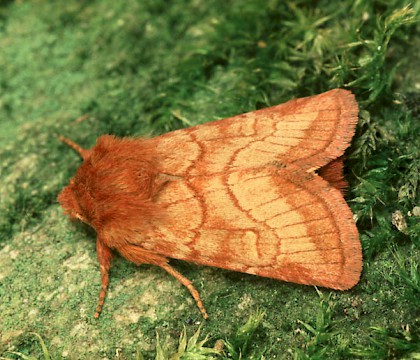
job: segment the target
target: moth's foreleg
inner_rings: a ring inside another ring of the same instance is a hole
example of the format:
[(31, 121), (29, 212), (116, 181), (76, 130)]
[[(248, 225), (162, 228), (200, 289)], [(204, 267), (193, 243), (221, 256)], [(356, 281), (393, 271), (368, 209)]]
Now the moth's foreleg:
[(113, 257), (111, 250), (98, 238), (96, 243), (97, 249), (97, 254), (100, 265), (101, 279), (101, 289), (95, 314), (95, 318), (99, 318), (106, 295), (107, 289), (109, 282), (109, 271), (112, 257)]
[(177, 271), (168, 264), (166, 263), (164, 264), (160, 264), (159, 266), (165, 270), (183, 284), (190, 292), (196, 302), (197, 305), (200, 311), (205, 319), (208, 319), (208, 315), (201, 300), (200, 296), (198, 292), (193, 285), (190, 280)]
[(154, 252), (135, 245), (128, 244), (118, 248), (118, 251), (127, 259), (137, 264), (151, 264), (159, 266), (165, 270), (179, 281), (188, 289), (195, 300), (197, 305), (203, 316), (206, 320), (209, 317), (204, 307), (199, 295), (198, 291), (195, 289), (190, 280), (189, 280), (173, 268), (167, 263), (169, 259), (159, 254)]

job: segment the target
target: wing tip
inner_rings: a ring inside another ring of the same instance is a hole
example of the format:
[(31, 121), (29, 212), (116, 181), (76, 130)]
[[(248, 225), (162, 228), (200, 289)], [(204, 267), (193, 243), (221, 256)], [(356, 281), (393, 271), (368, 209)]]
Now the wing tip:
[(358, 244), (354, 243), (353, 248), (348, 250), (352, 255), (345, 259), (345, 262), (342, 275), (336, 281), (336, 286), (332, 287), (335, 289), (344, 291), (349, 290), (357, 285), (360, 281), (363, 264), (359, 240), (357, 239)]
[(331, 147), (335, 147), (337, 150), (335, 153), (335, 158), (342, 155), (346, 149), (349, 145), (355, 133), (355, 129), (358, 122), (359, 107), (354, 94), (350, 90), (340, 89), (334, 89), (326, 93), (332, 93), (336, 97), (339, 102), (340, 106), (340, 114), (337, 125), (336, 139), (332, 142)]
[(356, 126), (358, 122), (359, 107), (354, 94), (349, 90), (337, 88), (323, 93), (305, 98), (314, 103), (315, 109), (327, 109), (336, 111), (336, 116), (334, 119), (334, 125), (330, 128), (331, 137), (328, 144), (311, 156), (296, 160), (295, 164), (313, 171), (318, 169), (324, 166), (343, 155), (346, 149), (348, 148), (355, 133)]

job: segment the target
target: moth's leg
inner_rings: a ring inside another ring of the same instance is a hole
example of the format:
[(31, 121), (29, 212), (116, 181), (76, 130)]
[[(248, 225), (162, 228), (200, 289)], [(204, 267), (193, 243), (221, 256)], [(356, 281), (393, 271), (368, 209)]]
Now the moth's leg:
[(95, 318), (99, 318), (102, 308), (106, 294), (109, 281), (109, 272), (111, 261), (113, 256), (110, 248), (108, 247), (98, 238), (96, 243), (98, 260), (99, 260), (101, 276), (101, 290), (99, 296), (98, 303), (95, 315), (94, 314)]
[(168, 263), (168, 259), (165, 257), (152, 251), (147, 250), (135, 245), (125, 245), (117, 250), (127, 259), (137, 264), (151, 264), (159, 266), (165, 270), (179, 281), (188, 289), (195, 300), (197, 305), (203, 316), (206, 320), (209, 317), (204, 307), (198, 292), (189, 280), (170, 266)]
[(183, 284), (189, 291), (193, 297), (200, 311), (205, 319), (208, 319), (208, 315), (201, 300), (200, 296), (198, 292), (193, 285), (190, 280), (177, 271), (173, 268), (167, 263), (164, 264), (158, 265), (165, 270)]

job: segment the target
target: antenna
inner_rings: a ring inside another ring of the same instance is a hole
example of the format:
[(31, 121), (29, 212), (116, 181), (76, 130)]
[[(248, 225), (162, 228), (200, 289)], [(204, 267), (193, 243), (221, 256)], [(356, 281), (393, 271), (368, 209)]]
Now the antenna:
[(61, 135), (60, 134), (59, 138), (61, 141), (70, 147), (74, 150), (85, 160), (89, 156), (90, 152), (90, 150), (84, 149), (80, 146), (71, 140)]

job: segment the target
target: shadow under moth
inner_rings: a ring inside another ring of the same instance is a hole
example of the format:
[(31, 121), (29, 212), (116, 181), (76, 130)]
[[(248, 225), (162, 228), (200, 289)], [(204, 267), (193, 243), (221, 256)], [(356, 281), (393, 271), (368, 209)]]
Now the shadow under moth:
[(109, 135), (100, 136), (92, 149), (84, 149), (66, 138), (60, 138), (79, 153), (83, 160), (74, 177), (58, 196), (58, 201), (69, 216), (89, 224), (97, 233), (96, 247), (100, 266), (102, 284), (95, 316), (99, 317), (106, 293), (113, 249), (135, 264), (152, 264), (161, 267), (187, 287), (204, 317), (208, 317), (198, 292), (189, 280), (168, 264), (170, 258), (297, 283), (346, 290), (358, 283), (362, 268), (362, 256), (358, 233), (351, 211), (345, 201), (342, 193), (347, 184), (343, 177), (342, 155), (353, 137), (358, 116), (358, 106), (351, 92), (339, 88), (314, 96), (292, 100), (287, 103), (172, 132), (153, 138), (120, 138)]

